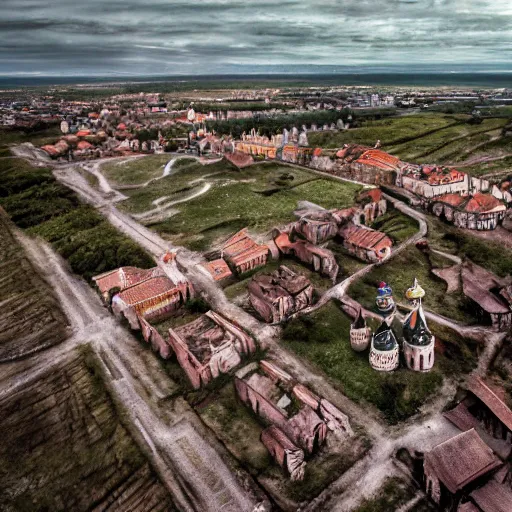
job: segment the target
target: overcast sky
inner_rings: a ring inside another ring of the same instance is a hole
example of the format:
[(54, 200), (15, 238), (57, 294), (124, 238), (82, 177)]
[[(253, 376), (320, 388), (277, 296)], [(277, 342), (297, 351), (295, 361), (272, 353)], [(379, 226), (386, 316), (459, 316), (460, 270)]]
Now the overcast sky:
[(206, 74), (245, 71), (298, 71), (304, 65), (349, 66), (399, 65), (405, 67), (438, 65), (445, 69), (512, 69), (512, 0), (258, 0), (202, 0), (194, 3), (168, 0), (0, 0), (0, 75), (38, 74), (49, 75), (85, 75)]

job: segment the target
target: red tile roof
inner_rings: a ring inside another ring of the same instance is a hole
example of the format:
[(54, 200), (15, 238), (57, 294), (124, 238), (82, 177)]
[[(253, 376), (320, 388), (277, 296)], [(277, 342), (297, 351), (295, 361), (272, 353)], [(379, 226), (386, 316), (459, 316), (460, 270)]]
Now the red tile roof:
[(512, 431), (512, 411), (484, 381), (479, 377), (474, 377), (468, 381), (468, 390), (480, 399), (507, 428)]
[(227, 278), (231, 277), (232, 273), (227, 264), (223, 259), (218, 259), (209, 262), (203, 265), (213, 277), (215, 281), (220, 281)]
[(83, 137), (91, 135), (91, 131), (87, 129), (83, 129), (85, 130), (79, 130), (76, 134), (77, 137)]
[(425, 469), (433, 471), (453, 495), (473, 481), (499, 467), (502, 463), (478, 435), (475, 430), (471, 429), (456, 436), (438, 445), (425, 455)]
[(477, 212), (482, 213), (494, 211), (497, 209), (502, 210), (506, 210), (505, 205), (500, 201), (490, 194), (475, 193), (465, 206), (465, 210), (469, 212)]
[(259, 245), (253, 240), (249, 236), (246, 228), (244, 228), (229, 239), (224, 245), (222, 250), (224, 255), (228, 257), (235, 265), (257, 258), (268, 253), (268, 247), (263, 244)]
[(156, 276), (158, 277), (153, 277), (127, 288), (120, 292), (118, 296), (128, 305), (133, 305), (150, 300), (166, 293), (174, 291), (176, 289), (176, 285), (166, 276)]
[(449, 204), (450, 205), (456, 207), (458, 207), (467, 200), (467, 199), (468, 198), (458, 194), (447, 194), (439, 196), (435, 199), (436, 203), (437, 201)]
[(397, 169), (400, 162), (400, 159), (389, 154), (383, 151), (376, 149), (370, 149), (362, 154), (356, 161), (358, 163), (371, 166), (378, 167), (382, 169), (387, 170)]
[(392, 246), (392, 240), (384, 233), (361, 226), (352, 225), (343, 231), (343, 235), (348, 243), (360, 247), (367, 249), (374, 249), (378, 246)]
[(157, 276), (164, 275), (161, 269), (157, 267), (150, 269), (142, 269), (135, 267), (121, 267), (121, 268), (93, 277), (101, 293), (105, 293), (114, 288), (124, 289), (152, 277)]

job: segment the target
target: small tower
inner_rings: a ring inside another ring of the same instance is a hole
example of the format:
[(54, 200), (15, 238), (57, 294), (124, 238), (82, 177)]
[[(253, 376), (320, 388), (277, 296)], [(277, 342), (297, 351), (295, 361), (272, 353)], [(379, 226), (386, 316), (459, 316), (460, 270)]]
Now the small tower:
[(357, 352), (361, 352), (367, 349), (369, 345), (372, 333), (370, 328), (367, 326), (366, 321), (363, 315), (361, 307), (359, 309), (358, 314), (355, 320), (351, 325), (350, 330), (350, 340), (352, 349)]
[(370, 364), (374, 370), (389, 372), (393, 371), (399, 367), (399, 346), (395, 336), (388, 322), (389, 320), (385, 319), (373, 336), (369, 358)]
[(406, 291), (406, 298), (413, 304), (414, 308), (405, 319), (403, 326), (403, 348), (405, 361), (408, 368), (415, 371), (427, 372), (434, 366), (434, 354), (435, 338), (429, 330), (427, 325), (422, 306), (422, 298), (425, 294), (425, 292), (418, 283), (417, 279), (415, 279), (413, 286)]
[(417, 279), (415, 277), (414, 281), (413, 286), (408, 289), (405, 294), (406, 298), (411, 304), (414, 307), (421, 303), (421, 299), (425, 296), (425, 292), (423, 288), (419, 284)]
[(376, 304), (379, 311), (384, 313), (388, 313), (392, 312), (395, 308), (395, 303), (392, 294), (392, 290), (390, 286), (385, 282), (381, 282), (378, 287), (376, 300)]

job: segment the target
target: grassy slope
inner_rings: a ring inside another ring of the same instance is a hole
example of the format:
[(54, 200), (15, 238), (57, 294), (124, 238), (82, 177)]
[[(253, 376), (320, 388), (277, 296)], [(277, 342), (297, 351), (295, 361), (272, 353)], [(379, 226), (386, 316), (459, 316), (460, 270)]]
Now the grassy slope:
[(453, 116), (425, 114), (418, 114), (420, 115), (396, 117), (381, 120), (365, 122), (363, 126), (359, 128), (355, 128), (344, 132), (319, 132), (309, 133), (309, 143), (312, 145), (327, 148), (337, 148), (341, 147), (345, 144), (356, 143), (373, 146), (377, 140), (381, 140), (382, 144), (387, 145), (397, 144), (401, 141), (420, 136), (430, 132), (450, 125), (458, 121), (457, 117)]
[(164, 168), (171, 158), (170, 155), (150, 155), (139, 158), (135, 158), (125, 161), (109, 162), (102, 165), (101, 170), (104, 175), (112, 184), (123, 185), (129, 185), (140, 184), (161, 176)]
[[(466, 123), (462, 123), (450, 126), (436, 132), (412, 140), (396, 146), (385, 148), (391, 153), (406, 161), (422, 163), (440, 161), (461, 149), (469, 146), (478, 144), (479, 140), (471, 140), (471, 136), (498, 129), (505, 125), (507, 121), (504, 119), (485, 119), (480, 125), (473, 125)], [(459, 141), (452, 141), (459, 137), (465, 137)], [(445, 145), (449, 146), (454, 145), (446, 150)], [(436, 157), (440, 159), (436, 161)]]
[(41, 236), (51, 243), (62, 256), (68, 260), (74, 271), (88, 279), (93, 275), (125, 265), (132, 265), (147, 268), (155, 265), (150, 256), (131, 240), (111, 226), (106, 219), (89, 206), (82, 205), (74, 193), (56, 181), (50, 169), (32, 167), (23, 160), (17, 159), (0, 160), (0, 204), (19, 227), (29, 228), (32, 233)]
[[(157, 231), (164, 235), (170, 236), (173, 240), (195, 249), (206, 249), (214, 240), (228, 235), (245, 226), (261, 231), (266, 231), (277, 225), (294, 220), (293, 212), (299, 200), (307, 200), (318, 203), (327, 208), (348, 206), (353, 204), (355, 195), (361, 188), (357, 185), (327, 180), (303, 170), (280, 165), (275, 163), (258, 165), (242, 171), (238, 171), (223, 162), (205, 167), (194, 166), (186, 167), (183, 171), (132, 194), (130, 199), (122, 204), (124, 209), (131, 212), (144, 210), (151, 207), (151, 201), (162, 196), (172, 197), (191, 185), (189, 181), (200, 178), (206, 174), (216, 174), (210, 178), (217, 180), (208, 193), (191, 201), (177, 205), (180, 213), (154, 226)], [(283, 185), (279, 178), (285, 173), (293, 175), (294, 179)]]

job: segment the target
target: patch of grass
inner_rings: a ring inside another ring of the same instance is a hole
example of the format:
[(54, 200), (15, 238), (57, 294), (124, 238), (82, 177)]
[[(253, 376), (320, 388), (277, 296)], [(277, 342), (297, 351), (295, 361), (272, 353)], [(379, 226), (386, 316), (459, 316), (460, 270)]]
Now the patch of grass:
[(259, 473), (268, 467), (273, 462), (267, 450), (260, 440), (262, 426), (252, 414), (250, 410), (238, 401), (233, 383), (229, 382), (207, 400), (207, 404), (196, 408), (203, 421), (215, 431), (222, 441), (243, 465), (247, 467), (252, 474)]
[(367, 352), (357, 353), (351, 349), (349, 338), (349, 331), (351, 320), (334, 303), (330, 302), (319, 310), (307, 316), (297, 318), (289, 322), (283, 331), (283, 343), (300, 356), (308, 360), (328, 375), (346, 396), (353, 400), (367, 402), (379, 409), (390, 424), (394, 424), (404, 420), (416, 413), (426, 400), (434, 395), (443, 382), (443, 376), (437, 365), (430, 373), (411, 372), (403, 367), (392, 373), (377, 372), (370, 367)]
[(503, 127), (507, 123), (506, 119), (484, 119), (482, 123), (478, 125), (461, 122), (453, 124), (435, 132), (416, 138), (404, 143), (387, 149), (393, 154), (406, 161), (425, 163), (432, 162), (432, 155), (443, 156), (441, 150), (450, 144), (460, 143), (456, 139), (458, 138), (465, 143), (457, 147), (461, 149), (474, 145), (478, 142), (471, 142), (471, 137), (480, 134)]
[(394, 244), (400, 244), (418, 232), (419, 227), (418, 224), (415, 220), (395, 209), (390, 209), (386, 214), (376, 219), (376, 221), (370, 226), (374, 229), (385, 233), (393, 240)]
[(350, 296), (359, 302), (367, 309), (374, 309), (376, 292), (379, 282), (384, 281), (389, 283), (394, 292), (395, 301), (406, 303), (405, 292), (412, 284), (416, 277), (426, 292), (424, 303), (425, 309), (454, 319), (466, 323), (472, 323), (476, 321), (472, 316), (462, 293), (446, 294), (447, 287), (446, 283), (431, 272), (431, 262), (428, 256), (413, 246), (409, 247), (386, 263), (380, 266), (374, 267), (371, 272), (351, 286), (349, 290)]
[[(366, 499), (354, 512), (394, 512), (414, 498), (416, 490), (412, 485), (397, 477), (386, 478), (384, 483), (377, 493), (377, 497), (370, 499)], [(426, 498), (422, 498), (411, 510), (415, 512), (424, 512), (437, 510)]]
[(138, 157), (125, 161), (110, 162), (102, 165), (101, 171), (107, 180), (117, 185), (132, 185), (141, 184), (158, 177), (162, 176), (165, 165), (171, 160), (172, 156), (163, 154), (164, 155), (150, 155), (142, 157)]
[[(181, 211), (168, 219), (151, 227), (176, 242), (197, 250), (204, 250), (216, 240), (228, 235), (245, 226), (261, 232), (266, 232), (274, 227), (294, 220), (293, 212), (299, 200), (308, 200), (329, 208), (337, 207), (342, 208), (353, 204), (355, 196), (360, 189), (358, 185), (320, 178), (300, 169), (286, 170), (296, 175), (293, 188), (285, 187), (269, 196), (256, 192), (276, 175), (280, 175), (279, 166), (260, 165), (238, 172), (229, 172), (227, 181), (225, 176), (215, 176), (223, 181), (211, 188), (209, 192), (200, 197), (175, 206)], [(140, 195), (132, 196), (128, 204), (122, 203), (127, 210), (144, 210), (157, 193), (161, 197), (169, 192), (161, 179), (159, 192), (143, 190)], [(175, 181), (178, 174), (170, 178)]]
[(82, 205), (68, 213), (61, 215), (31, 229), (31, 233), (41, 236), (51, 243), (60, 255), (68, 260), (74, 272), (88, 279), (95, 275), (123, 266), (136, 266), (142, 268), (150, 268), (154, 266), (154, 261), (143, 249), (125, 235), (116, 230), (109, 222), (91, 207)]
[(453, 124), (461, 122), (452, 116), (433, 114), (419, 114), (421, 115), (394, 117), (381, 120), (363, 122), (363, 126), (342, 132), (312, 132), (308, 134), (310, 145), (326, 148), (338, 148), (346, 144), (354, 143), (373, 146), (379, 139), (384, 146), (396, 145), (402, 141), (413, 139)]

